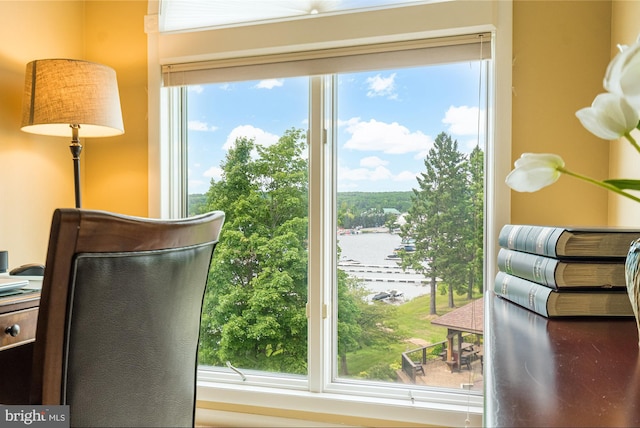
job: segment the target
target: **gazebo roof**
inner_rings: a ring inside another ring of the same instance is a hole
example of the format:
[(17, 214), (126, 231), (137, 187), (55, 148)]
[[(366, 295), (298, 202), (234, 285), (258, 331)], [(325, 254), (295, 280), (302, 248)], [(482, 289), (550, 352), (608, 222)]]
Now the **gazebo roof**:
[(459, 308), (432, 320), (432, 324), (438, 325), (446, 327), (450, 330), (454, 330), (464, 332), (483, 334), (484, 307), (483, 302), (483, 298), (479, 298)]

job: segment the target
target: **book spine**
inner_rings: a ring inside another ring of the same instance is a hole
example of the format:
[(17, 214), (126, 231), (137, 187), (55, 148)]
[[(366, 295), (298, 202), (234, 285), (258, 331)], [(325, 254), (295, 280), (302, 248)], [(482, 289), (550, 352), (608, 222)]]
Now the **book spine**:
[(557, 290), (556, 271), (557, 267), (560, 262), (558, 259), (554, 259), (543, 256), (510, 250), (503, 248), (498, 251), (497, 264), (499, 270), (511, 275), (526, 279)]
[(547, 306), (548, 299), (553, 290), (549, 288), (533, 282), (507, 274), (504, 272), (498, 272), (495, 279), (494, 286), (494, 292), (499, 296), (541, 315), (545, 317), (549, 317)]
[(506, 224), (502, 228), (499, 234), (498, 239), (498, 243), (500, 247), (510, 249), (516, 249), (517, 245), (516, 240), (520, 231), (522, 227), (521, 225)]
[(552, 257), (557, 257), (557, 243), (559, 238), (566, 229), (559, 227), (551, 227), (528, 225), (518, 225), (506, 224), (501, 230), (498, 237), (498, 242), (500, 247), (524, 252)]

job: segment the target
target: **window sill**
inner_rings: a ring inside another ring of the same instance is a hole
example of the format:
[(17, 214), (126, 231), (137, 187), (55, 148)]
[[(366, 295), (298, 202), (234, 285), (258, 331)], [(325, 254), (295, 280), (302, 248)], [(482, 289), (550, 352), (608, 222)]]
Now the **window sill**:
[[(434, 399), (428, 402), (419, 400), (384, 398), (328, 392), (319, 393), (270, 387), (199, 381), (197, 392), (197, 425), (220, 425), (222, 418), (223, 426), (286, 426), (285, 421), (291, 421), (292, 425), (299, 426), (304, 420), (316, 427), (318, 423), (360, 426), (465, 426), (468, 417), (470, 426), (482, 426), (482, 397), (474, 395), (469, 396), (455, 392), (439, 391), (433, 390)], [(450, 404), (444, 401), (455, 402)]]

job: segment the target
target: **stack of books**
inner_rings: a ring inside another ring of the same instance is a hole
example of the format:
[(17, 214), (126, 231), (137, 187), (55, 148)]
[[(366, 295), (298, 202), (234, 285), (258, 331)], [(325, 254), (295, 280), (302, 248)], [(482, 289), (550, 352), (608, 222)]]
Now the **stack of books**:
[(586, 228), (552, 227), (508, 224), (503, 227), (498, 238), (500, 248), (497, 261), (498, 270), (494, 285), (494, 292), (501, 297), (546, 317), (580, 316), (600, 316), (619, 317), (634, 316), (626, 290), (625, 275), (625, 259), (632, 241), (640, 237), (640, 230), (608, 228)]

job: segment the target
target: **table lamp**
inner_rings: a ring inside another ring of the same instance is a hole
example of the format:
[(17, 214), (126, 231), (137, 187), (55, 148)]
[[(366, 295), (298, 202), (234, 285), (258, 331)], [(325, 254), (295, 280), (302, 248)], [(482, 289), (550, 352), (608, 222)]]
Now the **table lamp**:
[(75, 200), (76, 208), (81, 208), (80, 177), (80, 155), (82, 148), (79, 138), (79, 133), (84, 137), (105, 137), (123, 134), (124, 130), (115, 70), (107, 66), (82, 60), (64, 59), (44, 59), (33, 61), (27, 64), (26, 70), (21, 129), (26, 132), (52, 136), (68, 136), (70, 132), (72, 139), (70, 145), (74, 166)]

